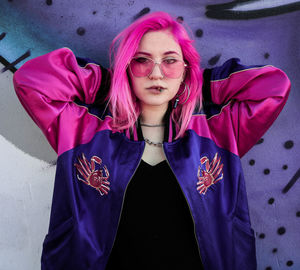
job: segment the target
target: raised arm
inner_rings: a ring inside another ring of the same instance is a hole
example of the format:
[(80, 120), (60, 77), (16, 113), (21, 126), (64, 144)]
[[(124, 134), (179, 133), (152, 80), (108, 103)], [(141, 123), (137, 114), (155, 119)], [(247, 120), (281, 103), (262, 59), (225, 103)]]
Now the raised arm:
[[(245, 66), (241, 65), (239, 59), (233, 58), (224, 63), (222, 66), (211, 69), (204, 70), (204, 79), (203, 96), (206, 103), (219, 105), (219, 112), (211, 117), (208, 121), (216, 136), (218, 141), (224, 141), (220, 144), (225, 144), (229, 145), (230, 150), (234, 149), (233, 141), (235, 141), (236, 147), (235, 151), (239, 156), (243, 156), (261, 137), (268, 129), (278, 116), (287, 100), (290, 89), (290, 81), (284, 72), (279, 69), (272, 66)], [(231, 140), (232, 142), (226, 142), (223, 140)], [(224, 137), (225, 132), (230, 134)]]
[(56, 152), (59, 152), (58, 145), (58, 140), (59, 126), (62, 122), (61, 115), (64, 111), (69, 111), (69, 116), (64, 118), (64, 124), (71, 125), (66, 119), (72, 120), (72, 109), (74, 114), (74, 122), (80, 112), (86, 109), (77, 105), (73, 102), (78, 100), (86, 104), (91, 104), (94, 102), (101, 83), (101, 66), (94, 64), (88, 64), (84, 67), (80, 67), (77, 62), (76, 58), (71, 50), (66, 48), (62, 48), (33, 59), (25, 63), (14, 75), (13, 81), (17, 95), (26, 110), (35, 122), (41, 129)]

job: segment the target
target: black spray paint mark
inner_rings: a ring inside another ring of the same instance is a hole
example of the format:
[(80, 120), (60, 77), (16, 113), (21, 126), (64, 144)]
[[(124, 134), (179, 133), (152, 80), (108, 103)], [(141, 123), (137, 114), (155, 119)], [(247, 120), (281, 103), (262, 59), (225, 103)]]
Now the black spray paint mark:
[(0, 34), (0, 42), (6, 35), (6, 33), (4, 32)]
[(285, 227), (281, 227), (279, 228), (278, 228), (277, 232), (280, 236), (281, 235), (285, 234), (286, 230)]
[(294, 142), (291, 140), (289, 140), (284, 143), (284, 147), (287, 149), (291, 149), (294, 145)]
[(195, 34), (196, 34), (197, 37), (202, 37), (203, 35), (203, 30), (201, 29), (197, 29)]
[(145, 7), (147, 8), (142, 9), (139, 13), (134, 16), (134, 20), (135, 20), (139, 18), (150, 12), (150, 8), (149, 7)]
[(270, 205), (274, 203), (275, 199), (274, 198), (270, 198), (268, 201), (268, 205), (269, 203)]
[(253, 159), (252, 158), (249, 162), (249, 165), (253, 166), (255, 164), (255, 160)]
[[(4, 58), (0, 55), (0, 63), (4, 65), (4, 66), (8, 66), (10, 63)], [(12, 68), (11, 71), (14, 73), (17, 69), (16, 68)]]
[(46, 0), (46, 4), (49, 6), (52, 5), (52, 0)]
[(287, 170), (288, 168), (288, 164), (287, 166), (286, 164), (282, 166), (283, 171), (284, 170)]
[(256, 145), (261, 144), (265, 141), (264, 140), (263, 138), (260, 138), (256, 144)]
[(254, 10), (232, 10), (232, 9), (242, 5), (242, 3), (248, 2), (249, 3), (255, 2), (258, 0), (238, 0), (227, 3), (212, 5), (206, 5), (206, 11), (205, 15), (209, 18), (224, 20), (245, 20), (273, 16), (281, 14), (290, 13), (295, 11), (300, 10), (300, 1), (293, 3), (282, 5), (278, 4), (277, 6), (270, 8), (265, 8)]
[(77, 31), (76, 31), (78, 35), (83, 36), (84, 35), (86, 31), (85, 28), (81, 27), (77, 28)]
[(298, 169), (298, 170), (289, 182), (284, 188), (282, 191), (282, 193), (287, 193), (296, 182), (300, 177), (300, 169)]
[(208, 65), (214, 66), (212, 65), (216, 65), (219, 60), (221, 56), (221, 54), (218, 54), (216, 55), (210, 59), (209, 59), (208, 63), (210, 64)]
[(183, 16), (178, 16), (176, 20), (178, 21), (176, 22), (183, 23), (184, 20)]
[(27, 58), (31, 55), (30, 51), (29, 50), (26, 52), (21, 56), (14, 61), (15, 62), (9, 63), (6, 59), (2, 58), (2, 60), (0, 57), (0, 61), (5, 67), (1, 70), (1, 74), (2, 73), (6, 71), (9, 70), (13, 72), (17, 71), (16, 70), (15, 65), (16, 65), (20, 62)]

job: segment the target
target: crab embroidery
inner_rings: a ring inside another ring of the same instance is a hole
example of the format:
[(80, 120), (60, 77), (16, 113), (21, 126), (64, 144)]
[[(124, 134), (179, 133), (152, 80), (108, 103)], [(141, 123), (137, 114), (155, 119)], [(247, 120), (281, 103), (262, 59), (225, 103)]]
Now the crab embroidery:
[[(107, 195), (110, 189), (109, 184), (110, 186), (110, 182), (108, 181), (109, 177), (109, 172), (106, 166), (104, 164), (103, 168), (100, 168), (100, 166), (102, 162), (101, 158), (94, 156), (92, 157), (90, 163), (86, 158), (85, 156), (82, 152), (82, 158), (78, 157), (78, 165), (76, 162), (74, 165), (79, 173), (79, 175), (77, 172), (77, 179), (94, 188), (99, 191), (100, 195)], [(96, 168), (96, 163), (97, 165), (98, 163), (99, 167), (97, 170)]]
[(205, 156), (200, 159), (200, 161), (201, 165), (199, 165), (198, 170), (197, 177), (198, 175), (197, 189), (199, 193), (204, 195), (209, 187), (216, 183), (222, 179), (223, 179), (223, 164), (220, 164), (221, 160), (221, 157), (218, 157), (218, 153), (216, 153), (211, 163), (210, 163), (209, 159)]

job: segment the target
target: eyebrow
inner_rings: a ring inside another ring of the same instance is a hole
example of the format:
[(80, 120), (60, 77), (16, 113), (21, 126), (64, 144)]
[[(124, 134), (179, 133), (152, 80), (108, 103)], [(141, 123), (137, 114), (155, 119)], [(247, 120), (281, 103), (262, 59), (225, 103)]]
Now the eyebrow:
[[(177, 54), (179, 57), (180, 55), (178, 52), (174, 51), (166, 51), (168, 52), (164, 52), (163, 55)], [(153, 56), (151, 54), (146, 52), (140, 51), (136, 52), (136, 56), (138, 54), (143, 54), (149, 56)]]

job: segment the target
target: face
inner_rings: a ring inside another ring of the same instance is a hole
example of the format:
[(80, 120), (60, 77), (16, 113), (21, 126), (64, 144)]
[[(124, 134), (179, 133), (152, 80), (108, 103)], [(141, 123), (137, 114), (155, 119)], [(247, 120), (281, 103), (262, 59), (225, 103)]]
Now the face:
[[(177, 78), (169, 78), (169, 76), (164, 76), (158, 64), (157, 63), (147, 77), (136, 77), (131, 71), (129, 72), (131, 81), (132, 88), (142, 107), (145, 106), (160, 106), (166, 109), (170, 100), (174, 98), (183, 80), (184, 72), (184, 68), (182, 68), (182, 72), (179, 73)], [(141, 40), (134, 58), (140, 61), (145, 61), (145, 58), (161, 63), (163, 61), (168, 64), (178, 60), (183, 61), (182, 51), (178, 43), (174, 39), (170, 31), (168, 30), (162, 30), (158, 31), (151, 31), (146, 33)]]

